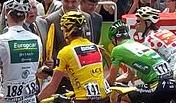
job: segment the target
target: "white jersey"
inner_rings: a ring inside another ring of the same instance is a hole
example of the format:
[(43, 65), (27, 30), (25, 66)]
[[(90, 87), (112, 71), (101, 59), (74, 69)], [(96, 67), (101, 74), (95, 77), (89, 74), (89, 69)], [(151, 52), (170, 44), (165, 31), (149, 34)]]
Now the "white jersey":
[(36, 95), (35, 97), (37, 87), (36, 82), (36, 78), (35, 74), (37, 70), (39, 63), (39, 61), (42, 55), (42, 44), (40, 39), (41, 38), (36, 35), (32, 33), (27, 31), (20, 26), (15, 26), (8, 28), (8, 32), (4, 34), (0, 35), (0, 62), (1, 78), (1, 82), (3, 89), (3, 93), (5, 97), (4, 99), (0, 100), (0, 103), (37, 103), (36, 100)]
[(161, 29), (157, 30), (159, 31), (153, 32), (155, 31), (150, 31), (148, 35), (145, 39), (145, 40), (144, 44), (148, 46), (156, 51), (162, 56), (163, 56), (164, 59), (168, 61), (172, 68), (173, 70), (174, 68), (174, 66), (176, 62), (176, 35), (170, 31), (169, 30)]

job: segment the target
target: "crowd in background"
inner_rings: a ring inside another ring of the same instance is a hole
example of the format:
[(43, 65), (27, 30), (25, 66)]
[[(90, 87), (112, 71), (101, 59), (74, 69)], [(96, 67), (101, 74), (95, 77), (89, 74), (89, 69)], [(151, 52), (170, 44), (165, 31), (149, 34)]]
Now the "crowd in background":
[[(149, 6), (156, 9), (160, 10), (162, 12), (175, 12), (176, 6), (176, 0), (75, 0), (66, 0), (66, 6), (65, 8), (67, 9), (71, 8), (69, 9), (77, 8), (86, 13), (86, 15), (91, 16), (90, 19), (88, 16), (88, 27), (90, 32), (86, 32), (87, 37), (89, 34), (89, 39), (95, 43), (98, 44), (100, 39), (102, 22), (105, 21), (114, 21), (115, 14), (117, 14), (117, 19), (121, 19), (123, 14), (134, 14), (138, 8), (139, 8), (143, 6)], [(42, 37), (45, 39), (45, 37), (48, 32), (51, 22), (53, 22), (57, 17), (57, 16), (54, 17), (54, 13), (52, 12), (58, 12), (60, 15), (59, 11), (64, 7), (63, 1), (65, 0), (37, 0), (37, 2), (35, 4), (36, 12), (37, 12), (36, 16), (38, 20), (38, 16), (39, 17), (46, 20), (48, 22), (45, 27), (47, 29), (45, 30), (44, 31), (43, 26), (40, 30), (39, 28), (39, 32), (42, 28), (42, 32), (45, 31), (45, 33), (46, 34), (41, 33), (45, 36)], [(0, 32), (4, 31), (5, 25), (6, 27), (5, 20), (6, 20), (5, 15), (3, 12), (3, 3), (8, 0), (1, 0), (0, 3), (0, 11), (1, 15), (0, 20)], [(102, 2), (105, 1), (110, 1), (114, 2), (117, 6), (117, 10), (116, 11), (114, 5), (99, 5), (98, 2)], [(73, 3), (75, 2), (80, 2), (77, 4)], [(95, 36), (91, 36), (92, 33)], [(32, 20), (27, 20), (30, 21), (34, 21)], [(57, 14), (58, 13), (55, 13), (56, 16)], [(118, 11), (117, 12), (117, 13), (114, 12)], [(51, 19), (52, 17), (52, 21)]]
[[(176, 0), (99, 0), (100, 2), (105, 1), (112, 1), (116, 3), (117, 7), (117, 12), (118, 18), (122, 18), (120, 17), (125, 14), (130, 14), (135, 13), (136, 9), (142, 6), (150, 6), (154, 8), (162, 11), (163, 12), (175, 12), (176, 4)], [(103, 20), (106, 21), (113, 21), (114, 15), (113, 17), (114, 13), (114, 10), (115, 12), (113, 5), (99, 5), (98, 7), (97, 5), (96, 12), (102, 15), (103, 16)], [(8, 1), (6, 0), (1, 0), (0, 3), (0, 14), (2, 10), (2, 6), (5, 1)], [(44, 1), (46, 0), (36, 0), (40, 3), (44, 4)], [(58, 0), (56, 1), (60, 1), (62, 0)], [(40, 12), (39, 15), (41, 15)]]

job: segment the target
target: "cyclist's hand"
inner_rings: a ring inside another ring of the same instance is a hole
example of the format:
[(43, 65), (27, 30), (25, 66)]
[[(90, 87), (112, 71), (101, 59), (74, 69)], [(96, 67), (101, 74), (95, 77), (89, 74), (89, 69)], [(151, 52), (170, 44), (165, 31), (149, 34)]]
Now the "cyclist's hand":
[(46, 66), (52, 69), (53, 69), (54, 65), (54, 60), (52, 59), (48, 60), (47, 59), (44, 63)]
[(105, 50), (105, 49), (103, 45), (98, 45), (98, 48), (103, 51)]
[(118, 103), (118, 96), (121, 94), (115, 91), (112, 91), (110, 95), (110, 103)]
[(53, 72), (53, 70), (46, 66), (41, 66), (43, 67), (39, 68), (36, 74), (37, 77), (41, 79), (45, 79), (49, 76), (52, 76)]
[(0, 93), (0, 99), (3, 99), (4, 97), (4, 95)]

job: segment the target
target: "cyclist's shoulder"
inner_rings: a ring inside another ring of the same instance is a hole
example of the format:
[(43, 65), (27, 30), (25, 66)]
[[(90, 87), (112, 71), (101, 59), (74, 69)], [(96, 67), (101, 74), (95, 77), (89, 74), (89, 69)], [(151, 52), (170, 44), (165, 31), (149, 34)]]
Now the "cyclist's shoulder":
[(112, 49), (116, 49), (117, 51), (117, 49), (121, 50), (122, 49), (126, 49), (130, 47), (131, 44), (131, 46), (134, 45), (138, 46), (136, 45), (141, 45), (141, 44), (131, 39), (128, 39), (123, 41), (118, 45), (116, 46)]
[(73, 51), (72, 53), (73, 49), (76, 50), (80, 49), (78, 50), (80, 50), (85, 47), (90, 46), (91, 48), (94, 44), (98, 49), (98, 46), (93, 43), (92, 43), (88, 40), (83, 38), (79, 38), (77, 39), (76, 39), (72, 41), (71, 42), (70, 44), (63, 47), (59, 52), (59, 54), (64, 55), (65, 54), (69, 55), (70, 53), (70, 55), (74, 53)]
[[(0, 41), (3, 42), (1, 41), (6, 41), (12, 38), (12, 36), (14, 36), (16, 35), (16, 33), (12, 31), (8, 31), (0, 35)], [(12, 35), (12, 34), (13, 34), (13, 35)]]
[(175, 34), (169, 30), (165, 29), (160, 29), (156, 30), (157, 31), (151, 30), (148, 34), (148, 36), (156, 36), (157, 37), (163, 35), (171, 36), (175, 36)]
[[(26, 30), (25, 30), (20, 34), (22, 34), (26, 37), (25, 38), (22, 36), (20, 37), (22, 38), (26, 39), (24, 38), (29, 39), (33, 39), (32, 38), (36, 39), (40, 39), (40, 37), (36, 34)], [(19, 34), (17, 33), (16, 35), (19, 35), (20, 33)]]
[(71, 50), (72, 52), (71, 45), (67, 45), (63, 47), (58, 53), (59, 56), (61, 57), (65, 57), (71, 54), (72, 53)]

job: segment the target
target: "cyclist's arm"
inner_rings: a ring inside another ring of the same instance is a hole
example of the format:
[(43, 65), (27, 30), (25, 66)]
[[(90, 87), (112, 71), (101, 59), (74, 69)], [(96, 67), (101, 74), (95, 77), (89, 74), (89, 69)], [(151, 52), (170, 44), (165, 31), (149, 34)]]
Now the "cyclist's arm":
[(51, 95), (55, 93), (58, 87), (58, 85), (59, 85), (62, 78), (64, 74), (64, 73), (58, 70), (54, 70), (54, 72), (51, 80), (47, 86), (39, 93), (38, 98), (40, 102), (41, 100), (51, 96)]
[(133, 14), (135, 12), (139, 5), (137, 4), (139, 4), (139, 0), (132, 0), (132, 2), (133, 2), (131, 7), (129, 11), (128, 10), (128, 14)]
[(110, 71), (108, 75), (107, 80), (108, 81), (110, 85), (114, 85), (113, 84), (115, 81), (117, 77), (118, 72), (120, 67), (120, 63), (121, 63), (119, 58), (120, 57), (116, 56), (117, 50), (115, 49), (113, 49), (111, 53), (111, 57), (112, 63), (110, 69)]
[(107, 76), (107, 81), (108, 81), (110, 85), (114, 85), (112, 84), (116, 81), (117, 73), (118, 75), (119, 66), (111, 65), (110, 71), (108, 77)]

